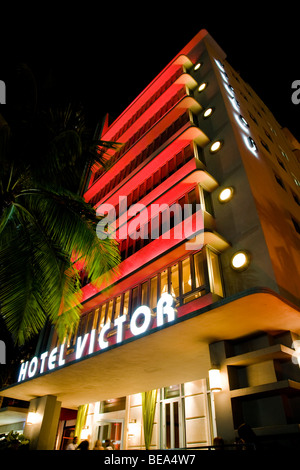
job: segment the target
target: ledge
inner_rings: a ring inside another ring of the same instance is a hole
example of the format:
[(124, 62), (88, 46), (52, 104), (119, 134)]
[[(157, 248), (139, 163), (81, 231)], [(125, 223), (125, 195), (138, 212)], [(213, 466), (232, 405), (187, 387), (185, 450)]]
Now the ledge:
[(286, 360), (290, 359), (295, 351), (292, 349), (280, 344), (276, 344), (271, 346), (240, 355), (227, 358), (225, 362), (226, 366), (245, 366), (274, 359)]

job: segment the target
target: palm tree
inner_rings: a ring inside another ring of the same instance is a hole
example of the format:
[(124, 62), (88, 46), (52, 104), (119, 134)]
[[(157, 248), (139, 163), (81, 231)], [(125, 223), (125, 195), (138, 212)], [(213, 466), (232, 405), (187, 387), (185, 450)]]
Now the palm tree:
[[(5, 107), (0, 120), (0, 313), (15, 342), (22, 345), (39, 332), (48, 320), (55, 326), (61, 339), (75, 326), (79, 317), (81, 292), (80, 285), (80, 271), (83, 265), (92, 283), (97, 283), (101, 277), (116, 269), (119, 262), (119, 251), (116, 242), (109, 238), (101, 240), (97, 237), (95, 228), (99, 220), (93, 208), (85, 202), (82, 196), (85, 175), (94, 163), (105, 164), (107, 148), (116, 148), (114, 143), (93, 140), (85, 125), (83, 113), (68, 106), (64, 109), (56, 108), (43, 113), (39, 108), (32, 92), (29, 99), (13, 108)], [(31, 72), (25, 68), (25, 75), (30, 78)], [(30, 87), (34, 88), (29, 78)]]

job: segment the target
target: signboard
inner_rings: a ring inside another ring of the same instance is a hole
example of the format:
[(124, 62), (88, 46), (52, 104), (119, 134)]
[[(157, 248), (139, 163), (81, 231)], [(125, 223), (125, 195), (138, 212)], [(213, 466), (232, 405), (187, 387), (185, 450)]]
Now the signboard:
[[(115, 329), (116, 331), (116, 344), (121, 344), (125, 339), (125, 323), (128, 319), (126, 315), (122, 315), (115, 319), (113, 323), (107, 322), (102, 328), (98, 336), (96, 328), (82, 336), (77, 337), (74, 361), (78, 360), (95, 352), (106, 349), (111, 345), (108, 338), (110, 332)], [(52, 350), (43, 352), (39, 357), (35, 356), (31, 360), (22, 363), (19, 372), (18, 382), (33, 378), (46, 372), (52, 371), (66, 364), (66, 344), (64, 343), (57, 347), (53, 348)], [(136, 337), (153, 328), (153, 319), (151, 310), (148, 306), (142, 305), (135, 310), (132, 315), (130, 320), (129, 329), (132, 337)], [(174, 298), (169, 294), (163, 293), (157, 304), (156, 315), (156, 327), (160, 327), (175, 320)]]

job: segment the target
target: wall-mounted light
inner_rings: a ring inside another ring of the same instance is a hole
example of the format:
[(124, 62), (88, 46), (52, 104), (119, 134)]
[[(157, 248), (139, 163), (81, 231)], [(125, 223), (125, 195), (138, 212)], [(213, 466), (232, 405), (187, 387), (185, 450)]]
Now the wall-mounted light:
[(204, 91), (204, 90), (207, 86), (207, 84), (208, 83), (204, 82), (198, 87), (198, 92), (200, 92)]
[(210, 107), (206, 109), (203, 114), (203, 118), (206, 119), (209, 117), (210, 117), (214, 110), (212, 107)]
[(128, 437), (133, 437), (139, 433), (139, 426), (136, 419), (130, 419), (128, 423)]
[(297, 340), (293, 342), (292, 347), (295, 351), (292, 355), (292, 362), (300, 367), (300, 341), (298, 340)]
[(213, 142), (210, 147), (210, 152), (213, 153), (217, 153), (215, 152), (219, 151), (223, 144), (223, 142), (218, 140), (218, 141)]
[(213, 368), (209, 370), (209, 382), (210, 390), (213, 392), (218, 392), (222, 391), (222, 387), (221, 376), (220, 370), (217, 368)]
[(241, 251), (236, 252), (231, 259), (231, 266), (234, 270), (241, 271), (245, 270), (249, 265), (250, 261), (250, 255), (247, 251), (243, 250), (239, 250)]
[(29, 411), (27, 415), (26, 424), (28, 425), (32, 425), (37, 423), (38, 421), (38, 413), (35, 411)]
[(201, 61), (200, 63), (199, 61), (194, 67), (194, 71), (197, 71), (199, 68), (200, 70), (200, 68), (202, 65)]
[(231, 187), (227, 187), (220, 191), (219, 196), (218, 195), (219, 202), (224, 203), (230, 201), (232, 198), (234, 193), (234, 189)]
[(221, 60), (215, 59), (215, 61), (218, 67), (222, 72), (225, 71), (224, 65), (219, 61)]

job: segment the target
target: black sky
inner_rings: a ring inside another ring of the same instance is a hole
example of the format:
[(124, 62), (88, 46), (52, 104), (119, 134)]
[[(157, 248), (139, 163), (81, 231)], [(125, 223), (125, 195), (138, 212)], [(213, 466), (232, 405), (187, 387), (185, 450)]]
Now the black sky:
[(31, 68), (37, 81), (40, 100), (52, 102), (70, 99), (80, 101), (87, 110), (91, 124), (95, 124), (108, 112), (114, 119), (202, 28), (206, 28), (226, 53), (229, 62), (253, 88), (271, 110), (280, 124), (288, 127), (300, 141), (299, 119), (300, 115), (300, 105), (294, 105), (291, 100), (291, 85), (294, 80), (300, 79), (298, 18), (300, 9), (285, 2), (284, 10), (275, 3), (266, 7), (261, 4), (239, 2), (237, 7), (229, 2), (204, 4), (204, 2), (166, 2), (148, 3), (101, 3), (83, 4), (64, 9), (62, 2), (59, 7), (43, 3), (37, 8), (29, 10), (27, 5), (5, 16), (0, 33), (1, 42), (0, 79), (7, 80), (7, 101), (16, 99), (14, 88), (9, 86), (12, 68), (20, 61), (24, 62)]

